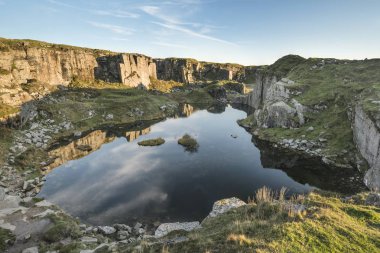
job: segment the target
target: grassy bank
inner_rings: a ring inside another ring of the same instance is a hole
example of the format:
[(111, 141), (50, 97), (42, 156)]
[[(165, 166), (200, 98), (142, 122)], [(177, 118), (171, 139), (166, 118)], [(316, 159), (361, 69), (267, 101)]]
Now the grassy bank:
[[(228, 212), (215, 218), (207, 219), (202, 223), (202, 228), (188, 233), (172, 234), (167, 237), (172, 238), (184, 234), (189, 240), (178, 244), (164, 246), (160, 245), (148, 246), (143, 247), (143, 252), (168, 252), (172, 253), (179, 252), (369, 252), (377, 252), (380, 246), (380, 209), (375, 207), (341, 201), (339, 197), (332, 194), (320, 193), (313, 193), (306, 197), (299, 197), (292, 200), (293, 204), (304, 205), (307, 211), (298, 212), (290, 211), (286, 204), (280, 200), (267, 199), (255, 200), (255, 202)], [(124, 251), (128, 253), (129, 248)]]

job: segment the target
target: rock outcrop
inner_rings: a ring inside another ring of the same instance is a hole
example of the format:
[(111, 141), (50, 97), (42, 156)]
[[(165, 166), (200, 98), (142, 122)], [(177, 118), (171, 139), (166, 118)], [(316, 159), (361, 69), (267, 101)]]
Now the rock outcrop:
[(157, 78), (156, 71), (156, 66), (152, 59), (148, 57), (142, 55), (132, 54), (119, 54), (112, 56), (103, 56), (97, 58), (98, 67), (95, 68), (95, 78), (109, 82), (122, 83), (132, 87), (136, 87), (142, 85), (148, 87), (150, 83), (150, 78)]
[(256, 85), (255, 89), (244, 98), (239, 101), (241, 103), (246, 104), (256, 109), (254, 115), (254, 122), (256, 126), (265, 128), (280, 127), (292, 128), (301, 126), (305, 123), (304, 114), (308, 109), (293, 98), (291, 98), (291, 93), (289, 86), (293, 86), (294, 81), (284, 78), (281, 79), (274, 74), (262, 73), (256, 73), (257, 77)]
[(48, 93), (59, 85), (67, 86), (74, 80), (78, 80), (91, 82), (97, 80), (121, 83), (134, 87), (139, 85), (148, 86), (150, 83), (150, 78), (156, 78), (156, 69), (155, 64), (151, 58), (146, 56), (135, 54), (120, 54), (109, 52), (83, 48), (50, 44), (42, 42), (0, 39), (0, 103), (17, 106), (29, 100), (38, 98)]
[(370, 169), (366, 173), (364, 180), (365, 184), (372, 190), (380, 190), (380, 121), (376, 120), (371, 117), (366, 113), (361, 105), (356, 105), (354, 115), (353, 124), (353, 128), (354, 140), (356, 144), (357, 148), (361, 154), (367, 161), (370, 167)]
[(236, 64), (225, 64), (202, 62), (192, 59), (169, 58), (165, 59), (154, 59), (157, 66), (157, 77), (161, 80), (171, 80), (189, 84), (204, 81), (232, 80), (243, 82), (249, 77), (251, 81), (255, 71), (255, 67), (246, 67)]

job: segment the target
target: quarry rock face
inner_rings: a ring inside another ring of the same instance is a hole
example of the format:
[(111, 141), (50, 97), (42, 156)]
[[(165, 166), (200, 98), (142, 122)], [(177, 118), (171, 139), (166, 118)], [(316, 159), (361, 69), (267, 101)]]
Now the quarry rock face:
[(266, 128), (279, 127), (292, 128), (302, 126), (305, 122), (304, 117), (304, 113), (308, 109), (293, 98), (292, 100), (290, 96), (291, 93), (287, 86), (295, 83), (293, 81), (286, 78), (279, 79), (276, 75), (257, 72), (256, 85), (255, 89), (244, 98), (241, 102), (250, 106), (256, 109), (254, 116), (256, 126)]
[(152, 59), (148, 57), (142, 55), (132, 54), (121, 54), (113, 56), (103, 56), (97, 58), (98, 65), (95, 69), (95, 78), (98, 79), (109, 82), (120, 83), (120, 82), (124, 84), (132, 87), (136, 87), (140, 85), (147, 87), (150, 83), (150, 78), (157, 79), (156, 70), (156, 66)]
[(225, 64), (202, 62), (191, 59), (167, 58), (169, 59), (154, 59), (157, 66), (157, 75), (158, 79), (163, 80), (171, 80), (185, 83), (189, 84), (194, 83), (201, 81), (233, 80), (243, 82), (246, 78), (246, 67), (247, 69), (247, 73), (251, 78), (254, 76), (254, 72), (253, 68), (235, 64)]
[(37, 42), (19, 42), (11, 40), (0, 39), (0, 103), (7, 104), (13, 106), (18, 106), (27, 101), (38, 98), (47, 94), (53, 90), (59, 85), (67, 86), (74, 80), (86, 81), (89, 82), (99, 80), (121, 83), (134, 87), (141, 85), (147, 87), (150, 83), (150, 78), (156, 78), (156, 69), (155, 64), (151, 58), (146, 56), (135, 54), (119, 54), (83, 48), (55, 45), (46, 43), (34, 44)]
[(364, 180), (365, 183), (370, 189), (378, 191), (380, 190), (380, 122), (375, 120), (374, 117), (370, 117), (363, 109), (361, 105), (356, 105), (355, 110), (353, 122), (353, 128), (354, 140), (358, 149), (361, 154), (367, 161), (370, 167), (370, 169), (366, 172)]

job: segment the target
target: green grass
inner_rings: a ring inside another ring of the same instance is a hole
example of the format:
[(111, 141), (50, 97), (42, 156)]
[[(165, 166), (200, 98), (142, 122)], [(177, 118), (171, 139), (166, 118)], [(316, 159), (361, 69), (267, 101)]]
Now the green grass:
[(59, 214), (54, 214), (49, 216), (49, 218), (53, 223), (52, 227), (47, 230), (44, 234), (43, 238), (45, 242), (49, 243), (53, 243), (58, 242), (63, 239), (68, 238), (77, 239), (81, 236), (81, 232), (79, 227), (78, 222), (71, 217), (66, 215), (66, 214), (61, 213)]
[(8, 230), (1, 228), (0, 229), (0, 251), (3, 252), (8, 248), (9, 244), (6, 242), (10, 241), (14, 241), (15, 240), (15, 236)]
[(8, 153), (14, 137), (14, 130), (6, 127), (0, 126), (0, 166), (3, 165), (6, 161), (6, 157)]
[(170, 80), (171, 81), (159, 80), (154, 78), (150, 78), (151, 82), (149, 89), (156, 90), (163, 92), (169, 92), (174, 88), (180, 87), (185, 86), (183, 85), (185, 84), (174, 81)]
[(6, 104), (4, 104), (0, 102), (0, 118), (5, 117), (12, 114), (16, 113), (20, 110), (19, 109), (18, 107), (14, 107)]
[(112, 54), (116, 54), (115, 53), (107, 50), (93, 49), (73, 46), (60, 44), (54, 44), (46, 42), (26, 39), (12, 39), (0, 38), (0, 51), (4, 51), (6, 52), (10, 50), (10, 49), (17, 50), (22, 50), (26, 47), (33, 48), (43, 48), (48, 49), (65, 51), (70, 50), (78, 50), (86, 52), (93, 53), (96, 55)]
[[(287, 211), (282, 201), (262, 201), (250, 204), (228, 212), (215, 218), (205, 220), (202, 224), (202, 228), (191, 232), (186, 235), (189, 241), (169, 246), (165, 249), (170, 253), (183, 252), (283, 252), (377, 252), (380, 246), (380, 208), (365, 206), (342, 202), (339, 197), (332, 194), (312, 193), (307, 197), (294, 199), (293, 203), (303, 204), (307, 206), (307, 211), (296, 213)], [(162, 249), (162, 245), (158, 246), (145, 247), (143, 252), (158, 252)]]
[(187, 134), (183, 135), (178, 141), (178, 145), (179, 144), (183, 146), (184, 146), (186, 151), (193, 152), (198, 151), (196, 150), (200, 147), (199, 146), (198, 142), (194, 138)]
[(0, 68), (0, 75), (6, 75), (10, 74), (10, 71), (5, 69)]
[(165, 143), (165, 140), (162, 138), (158, 138), (154, 139), (151, 139), (145, 140), (138, 142), (138, 145), (143, 146), (159, 146)]

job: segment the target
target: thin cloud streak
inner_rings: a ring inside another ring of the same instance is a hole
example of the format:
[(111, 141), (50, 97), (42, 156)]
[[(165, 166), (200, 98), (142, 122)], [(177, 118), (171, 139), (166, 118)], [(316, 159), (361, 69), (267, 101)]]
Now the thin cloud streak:
[(209, 40), (218, 42), (226, 44), (238, 46), (235, 43), (210, 36), (200, 33), (194, 31), (178, 25), (161, 23), (159, 22), (151, 22), (165, 28), (181, 32), (193, 37), (196, 37)]
[(122, 27), (122, 26), (108, 24), (95, 22), (90, 21), (86, 22), (93, 26), (97, 28), (99, 28), (111, 31), (112, 32), (118, 34), (128, 35), (132, 35), (135, 31), (134, 29)]
[(172, 43), (160, 42), (153, 42), (151, 43), (159, 46), (174, 48), (172, 47), (177, 48), (187, 49), (189, 47), (185, 47), (187, 46)]
[(120, 18), (139, 18), (140, 16), (139, 14), (126, 11), (113, 11), (95, 10), (91, 10), (90, 12), (97, 15), (106, 16), (110, 16)]
[[(190, 36), (204, 39), (213, 41), (230, 45), (237, 45), (235, 43), (214, 37), (215, 36), (206, 35), (206, 33), (210, 33), (212, 26), (205, 25), (197, 23), (186, 23), (162, 13), (161, 8), (156, 6), (151, 6), (147, 5), (145, 6), (141, 6), (140, 9), (147, 14), (156, 18), (164, 22), (151, 22), (162, 27), (175, 31), (183, 33)], [(200, 29), (200, 31), (196, 31), (187, 27), (188, 26), (192, 26)]]

